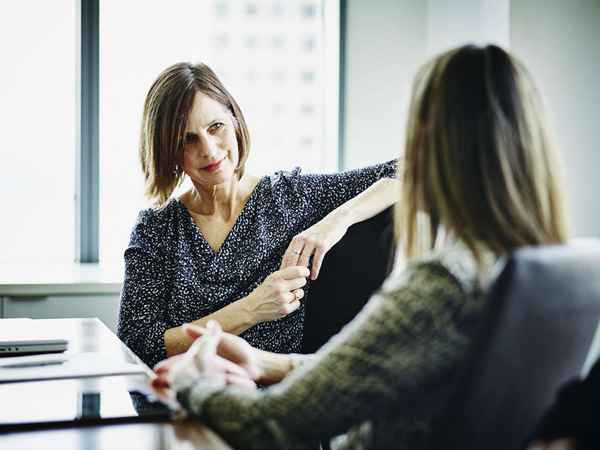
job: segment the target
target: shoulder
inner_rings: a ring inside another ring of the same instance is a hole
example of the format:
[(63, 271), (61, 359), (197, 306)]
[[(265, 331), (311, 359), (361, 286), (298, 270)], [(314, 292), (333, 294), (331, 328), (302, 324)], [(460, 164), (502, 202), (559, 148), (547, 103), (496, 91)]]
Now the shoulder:
[(270, 185), (272, 189), (291, 188), (296, 186), (301, 176), (302, 169), (300, 167), (296, 167), (291, 170), (283, 170), (277, 171), (270, 175), (266, 176), (266, 182)]
[(133, 236), (159, 239), (164, 238), (167, 231), (177, 220), (182, 213), (181, 209), (182, 207), (175, 198), (161, 208), (147, 208), (140, 211), (135, 224), (133, 232)]
[(482, 252), (482, 265), (478, 264), (469, 248), (460, 241), (453, 241), (439, 249), (433, 250), (421, 257), (407, 264), (397, 263), (395, 273), (398, 279), (409, 276), (418, 277), (425, 277), (445, 280), (450, 279), (457, 283), (464, 292), (473, 292), (485, 289), (487, 285), (486, 278), (492, 277), (495, 271), (498, 258), (489, 252)]
[(377, 178), (391, 178), (396, 177), (398, 169), (399, 161), (398, 159), (393, 159), (386, 162), (380, 163), (375, 164), (361, 168), (355, 169), (354, 172), (371, 175)]
[[(485, 292), (486, 286), (482, 284), (480, 275), (481, 271), (473, 255), (463, 243), (453, 243), (442, 249), (434, 252), (407, 264), (402, 268), (393, 272), (383, 284), (381, 292), (385, 297), (401, 303), (415, 303), (415, 309), (428, 309), (432, 311), (449, 308), (454, 310), (458, 309), (466, 311), (471, 310), (471, 306), (478, 309), (481, 297)], [(495, 259), (490, 255), (486, 255), (487, 265), (491, 272)]]
[(288, 202), (291, 199), (302, 197), (303, 190), (301, 186), (302, 169), (300, 167), (296, 167), (290, 170), (283, 170), (277, 171), (272, 174), (264, 176), (261, 180), (258, 185), (262, 194), (270, 197), (276, 204)]

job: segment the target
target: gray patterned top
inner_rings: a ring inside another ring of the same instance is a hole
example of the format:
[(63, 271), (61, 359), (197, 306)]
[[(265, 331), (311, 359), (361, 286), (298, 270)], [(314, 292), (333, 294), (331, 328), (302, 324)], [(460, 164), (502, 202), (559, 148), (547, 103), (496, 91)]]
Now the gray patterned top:
[[(180, 389), (177, 396), (184, 407), (218, 433), (234, 447), (248, 449), (276, 448), (317, 449), (319, 440), (333, 438), (333, 448), (358, 449), (428, 449), (435, 422), (444, 419), (443, 414), (479, 318), (483, 311), (485, 289), (479, 281), (477, 268), (470, 252), (463, 245), (457, 244), (437, 254), (410, 265), (402, 271), (393, 273), (354, 320), (345, 327), (312, 357), (279, 384), (262, 391), (243, 390), (239, 388), (216, 388), (207, 380), (198, 380)], [(492, 274), (493, 256), (486, 255), (485, 273)]]
[[(166, 357), (163, 335), (166, 329), (199, 319), (249, 294), (271, 273), (279, 268), (283, 254), (292, 238), (324, 217), (330, 212), (363, 191), (380, 178), (395, 176), (396, 164), (394, 160), (387, 163), (332, 175), (303, 175), (298, 167), (291, 172), (279, 172), (261, 179), (248, 200), (227, 238), (217, 252), (212, 249), (181, 202), (173, 200), (160, 210), (147, 209), (140, 212), (125, 254), (125, 277), (121, 297), (118, 331), (118, 336), (150, 367)], [(242, 334), (247, 341), (259, 348), (276, 352), (299, 352), (301, 347), (304, 312), (304, 305), (293, 313), (277, 321), (259, 323)], [(305, 301), (310, 298), (307, 285)]]

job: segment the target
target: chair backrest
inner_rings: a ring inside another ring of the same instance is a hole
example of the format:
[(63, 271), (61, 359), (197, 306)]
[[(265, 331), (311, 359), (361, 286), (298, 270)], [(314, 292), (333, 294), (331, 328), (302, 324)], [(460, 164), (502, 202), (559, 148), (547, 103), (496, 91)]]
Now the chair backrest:
[(454, 400), (449, 403), (450, 420), (443, 425), (435, 442), (436, 447), (445, 448), (505, 450), (521, 448), (543, 413), (553, 400), (560, 385), (581, 373), (599, 324), (600, 314), (600, 241), (590, 240), (585, 243), (567, 245), (520, 249), (510, 257), (500, 275), (491, 288), (487, 312)]
[(372, 218), (351, 226), (342, 240), (329, 251), (324, 259), (318, 279), (311, 284), (307, 302), (304, 328), (303, 353), (313, 353), (347, 323), (353, 319), (380, 286), (391, 269), (393, 262), (393, 208), (390, 207)]

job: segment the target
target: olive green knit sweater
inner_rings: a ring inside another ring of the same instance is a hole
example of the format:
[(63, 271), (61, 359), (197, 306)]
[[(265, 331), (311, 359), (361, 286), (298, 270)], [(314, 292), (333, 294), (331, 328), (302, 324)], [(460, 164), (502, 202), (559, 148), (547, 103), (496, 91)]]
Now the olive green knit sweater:
[[(247, 449), (282, 448), (315, 449), (319, 441), (332, 439), (333, 448), (372, 449), (427, 449), (434, 421), (443, 420), (443, 411), (451, 393), (483, 306), (483, 298), (474, 261), (464, 246), (456, 244), (437, 254), (410, 265), (400, 273), (393, 273), (357, 317), (300, 367), (279, 384), (262, 391), (248, 391), (237, 388), (214, 389), (209, 382), (200, 380), (177, 393), (178, 399), (187, 410), (218, 433), (233, 447)], [(489, 258), (488, 266), (488, 273), (494, 258)]]

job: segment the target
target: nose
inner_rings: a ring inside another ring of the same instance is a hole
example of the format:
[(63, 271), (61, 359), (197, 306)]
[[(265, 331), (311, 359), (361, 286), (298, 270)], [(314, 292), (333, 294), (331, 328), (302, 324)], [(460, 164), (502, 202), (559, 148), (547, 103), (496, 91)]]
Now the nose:
[(207, 159), (213, 159), (218, 156), (219, 152), (219, 146), (214, 137), (210, 136), (208, 136), (206, 140), (205, 150), (206, 149), (205, 155)]
[(198, 156), (205, 159), (209, 160), (213, 159), (219, 155), (219, 144), (214, 136), (209, 134), (201, 133), (198, 140), (196, 147), (196, 151)]

